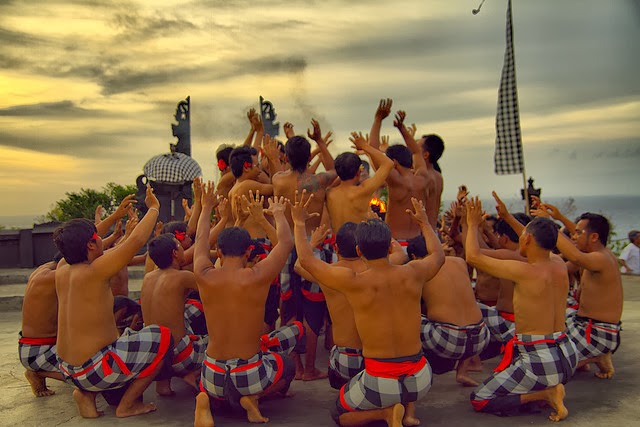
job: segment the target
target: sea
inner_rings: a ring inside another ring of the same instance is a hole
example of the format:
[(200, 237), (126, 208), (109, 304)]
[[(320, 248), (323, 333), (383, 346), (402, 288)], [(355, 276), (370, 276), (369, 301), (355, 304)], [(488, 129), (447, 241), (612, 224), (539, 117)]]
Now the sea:
[[(545, 197), (544, 201), (557, 206), (568, 218), (574, 219), (583, 212), (590, 212), (602, 214), (610, 220), (613, 233), (612, 240), (625, 240), (629, 231), (635, 229), (640, 229), (640, 196), (626, 196), (604, 195), (603, 196)], [(7, 229), (25, 229), (32, 228), (38, 217), (42, 217), (42, 214), (31, 214), (33, 215), (0, 216), (0, 227)], [(506, 205), (512, 212), (523, 211), (523, 200), (513, 199), (503, 199)], [(495, 200), (483, 200), (483, 205), (488, 213), (495, 213)], [(443, 200), (443, 208), (448, 208), (452, 200)]]

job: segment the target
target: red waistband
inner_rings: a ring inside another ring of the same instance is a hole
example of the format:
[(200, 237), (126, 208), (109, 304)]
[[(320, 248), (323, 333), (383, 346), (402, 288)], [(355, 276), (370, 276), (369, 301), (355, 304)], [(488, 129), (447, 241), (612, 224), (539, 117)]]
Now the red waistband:
[(21, 344), (32, 345), (55, 345), (57, 341), (57, 337), (51, 337), (35, 338), (23, 337), (19, 339), (19, 343)]
[(384, 361), (368, 358), (364, 358), (365, 368), (366, 372), (370, 375), (383, 378), (400, 379), (400, 377), (412, 375), (421, 370), (427, 363), (426, 359), (423, 355), (418, 361), (406, 361), (400, 362)]
[(504, 319), (513, 322), (515, 322), (515, 317), (514, 313), (510, 313), (502, 311), (498, 311), (499, 315)]
[(188, 299), (185, 303), (185, 305), (192, 305), (199, 309), (200, 311), (204, 312), (204, 310), (202, 302), (196, 299)]
[(193, 335), (188, 335), (188, 336), (190, 340), (187, 346), (172, 359), (172, 365), (176, 365), (176, 364), (180, 363), (189, 357), (193, 351), (193, 346), (192, 342), (200, 339), (200, 337)]
[(511, 364), (513, 356), (513, 348), (517, 345), (529, 346), (541, 344), (546, 343), (556, 343), (557, 341), (565, 338), (567, 334), (563, 333), (555, 339), (545, 339), (527, 342), (519, 341), (516, 336), (515, 336), (505, 344), (504, 350), (504, 354), (502, 359), (498, 366), (494, 370), (494, 372), (500, 372), (504, 370)]
[(301, 289), (303, 296), (308, 300), (314, 302), (320, 302), (325, 301), (325, 297), (323, 293), (321, 292), (311, 292), (305, 289)]

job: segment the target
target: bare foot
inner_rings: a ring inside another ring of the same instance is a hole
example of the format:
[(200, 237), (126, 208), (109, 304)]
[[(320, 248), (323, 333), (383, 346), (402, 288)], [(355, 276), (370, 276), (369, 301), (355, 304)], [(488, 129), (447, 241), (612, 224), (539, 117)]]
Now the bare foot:
[(328, 373), (326, 372), (321, 371), (316, 368), (315, 367), (313, 371), (309, 373), (305, 372), (302, 377), (303, 382), (304, 381), (310, 381), (328, 378)]
[(182, 376), (182, 380), (194, 389), (199, 391), (198, 386), (198, 382), (200, 378), (201, 374), (201, 370), (197, 370), (186, 374), (183, 378)]
[(154, 403), (145, 404), (140, 400), (135, 400), (132, 405), (123, 406), (122, 400), (120, 404), (116, 409), (116, 416), (120, 418), (128, 417), (133, 416), (145, 414), (155, 411), (157, 409)]
[(402, 427), (403, 420), (405, 409), (403, 405), (398, 403), (391, 408), (389, 408), (388, 414), (385, 420), (387, 423), (388, 427)]
[(475, 387), (480, 384), (468, 375), (469, 367), (471, 363), (471, 359), (467, 357), (467, 359), (459, 361), (456, 370), (456, 381), (466, 387)]
[(482, 361), (478, 355), (477, 355), (470, 357), (470, 361), (467, 370), (473, 372), (481, 372), (483, 367)]
[(549, 394), (548, 395), (547, 402), (549, 403), (553, 410), (549, 417), (550, 420), (556, 422), (560, 421), (564, 419), (568, 416), (568, 411), (564, 404), (565, 390), (563, 384), (559, 384), (547, 390)]
[(247, 414), (247, 418), (249, 422), (256, 423), (266, 423), (270, 420), (263, 416), (260, 411), (258, 407), (258, 400), (257, 396), (243, 396), (240, 400), (240, 405), (246, 410)]
[(171, 389), (170, 379), (168, 380), (160, 380), (156, 381), (156, 393), (161, 396), (167, 397), (174, 396), (175, 392)]
[(214, 427), (214, 420), (211, 411), (209, 398), (207, 393), (201, 392), (196, 397), (196, 405), (194, 421), (194, 427)]
[(84, 418), (97, 418), (103, 415), (103, 411), (98, 411), (96, 405), (95, 401), (97, 393), (83, 391), (79, 389), (75, 389), (73, 392), (73, 397), (76, 404), (78, 408), (80, 415)]
[(607, 353), (601, 356), (596, 359), (596, 364), (600, 370), (600, 372), (596, 372), (595, 376), (601, 379), (609, 379), (613, 377), (615, 371), (613, 366), (612, 359), (612, 353)]
[(405, 410), (404, 417), (402, 421), (402, 424), (407, 427), (412, 426), (416, 426), (420, 425), (420, 420), (415, 415), (415, 402), (411, 402), (406, 405)]
[(25, 376), (31, 386), (33, 394), (37, 397), (42, 397), (49, 396), (55, 394), (55, 391), (51, 390), (46, 387), (46, 378), (42, 377), (35, 371), (25, 370)]
[(589, 372), (590, 370), (590, 362), (584, 362), (578, 364), (577, 371), (584, 372)]

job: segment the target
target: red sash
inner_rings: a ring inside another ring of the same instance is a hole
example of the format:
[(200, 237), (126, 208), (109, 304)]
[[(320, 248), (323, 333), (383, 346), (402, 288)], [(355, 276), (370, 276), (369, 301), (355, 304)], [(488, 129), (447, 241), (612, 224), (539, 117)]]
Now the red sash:
[(57, 341), (57, 337), (30, 338), (26, 337), (23, 337), (19, 339), (19, 343), (21, 344), (30, 345), (55, 345)]
[(528, 342), (517, 341), (517, 336), (508, 341), (505, 345), (504, 354), (502, 359), (500, 363), (494, 370), (494, 372), (500, 372), (504, 370), (511, 364), (513, 356), (513, 348), (517, 345), (521, 345), (528, 346), (535, 345), (543, 343), (554, 343), (563, 338), (567, 335), (563, 333), (556, 339), (546, 339)]
[(410, 376), (421, 370), (427, 363), (426, 359), (423, 355), (418, 361), (407, 361), (401, 362), (383, 361), (367, 358), (364, 359), (366, 372), (370, 375), (383, 378), (399, 379), (403, 376)]

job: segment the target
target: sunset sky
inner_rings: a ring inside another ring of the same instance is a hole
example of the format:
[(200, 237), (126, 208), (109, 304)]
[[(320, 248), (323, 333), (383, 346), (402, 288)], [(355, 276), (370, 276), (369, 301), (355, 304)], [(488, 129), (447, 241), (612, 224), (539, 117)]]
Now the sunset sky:
[[(166, 151), (173, 141), (170, 127), (177, 102), (190, 94), (192, 105), (192, 154), (202, 167), (205, 179), (218, 179), (214, 169), (216, 148), (222, 144), (241, 143), (249, 129), (245, 111), (257, 106), (260, 94), (274, 103), (279, 122), (291, 121), (299, 133), (305, 131), (312, 117), (318, 118), (324, 131), (333, 130), (336, 140), (329, 150), (335, 155), (349, 149), (348, 136), (351, 130), (369, 131), (379, 98), (393, 98), (393, 110), (405, 109), (408, 123), (416, 122), (419, 133), (438, 133), (447, 145), (441, 162), (445, 183), (444, 198), (453, 198), (458, 184), (466, 183), (472, 193), (487, 198), (493, 188), (506, 197), (515, 197), (522, 185), (521, 175), (495, 176), (493, 170), (496, 101), (504, 50), (506, 0), (487, 0), (478, 16), (470, 12), (480, 1), (460, 0), (291, 0), (114, 1), (104, 0), (3, 0), (0, 9), (0, 215), (44, 215), (63, 194), (85, 188), (101, 188), (105, 183), (133, 184), (147, 159)], [(620, 194), (640, 195), (640, 1), (629, 0), (513, 0), (514, 35), (526, 172), (548, 196)], [(401, 140), (389, 117), (384, 123), (382, 133), (391, 135), (392, 143)]]

